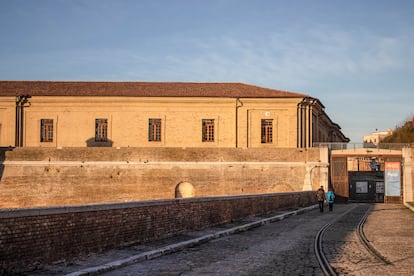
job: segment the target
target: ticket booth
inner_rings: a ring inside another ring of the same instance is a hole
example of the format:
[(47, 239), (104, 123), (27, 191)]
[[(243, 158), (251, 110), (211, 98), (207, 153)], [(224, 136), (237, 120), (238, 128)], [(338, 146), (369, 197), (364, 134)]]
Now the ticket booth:
[(368, 202), (384, 202), (384, 173), (380, 171), (376, 172), (349, 172), (349, 201)]

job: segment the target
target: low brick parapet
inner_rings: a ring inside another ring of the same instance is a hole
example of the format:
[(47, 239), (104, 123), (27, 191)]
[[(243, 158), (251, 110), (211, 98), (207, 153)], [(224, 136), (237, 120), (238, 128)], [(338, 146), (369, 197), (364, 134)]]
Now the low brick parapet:
[(314, 204), (314, 191), (305, 192), (270, 194), (224, 197), (198, 198), (155, 201), (62, 207), (0, 210), (0, 273), (18, 273), (28, 271), (42, 265), (63, 259), (68, 259), (93, 252), (100, 252), (121, 246), (165, 238), (190, 231), (231, 222), (250, 216), (257, 216), (273, 212), (281, 209), (302, 207)]

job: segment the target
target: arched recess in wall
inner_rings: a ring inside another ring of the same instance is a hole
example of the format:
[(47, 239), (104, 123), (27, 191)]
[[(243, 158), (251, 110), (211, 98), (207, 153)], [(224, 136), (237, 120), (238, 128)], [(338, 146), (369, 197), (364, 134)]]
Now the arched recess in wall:
[(182, 182), (178, 183), (175, 189), (175, 198), (190, 198), (195, 196), (195, 191), (193, 186), (191, 183), (182, 181), (184, 182)]

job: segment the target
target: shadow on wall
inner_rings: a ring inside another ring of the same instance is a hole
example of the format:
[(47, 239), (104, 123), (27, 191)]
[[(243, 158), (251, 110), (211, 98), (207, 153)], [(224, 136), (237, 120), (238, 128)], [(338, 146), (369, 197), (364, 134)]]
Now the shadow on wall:
[(109, 140), (103, 141), (97, 141), (96, 142), (95, 137), (93, 137), (86, 140), (86, 146), (89, 147), (112, 147), (113, 143), (113, 141), (108, 139)]

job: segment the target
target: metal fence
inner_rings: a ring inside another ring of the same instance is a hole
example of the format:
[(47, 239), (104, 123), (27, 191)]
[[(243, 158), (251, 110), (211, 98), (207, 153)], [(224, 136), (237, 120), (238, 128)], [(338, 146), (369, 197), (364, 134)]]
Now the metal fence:
[(331, 142), (321, 142), (317, 143), (313, 143), (313, 147), (326, 147), (332, 150), (339, 150), (360, 149), (375, 149), (396, 150), (400, 150), (403, 148), (407, 148), (414, 147), (414, 143), (380, 143), (376, 145), (377, 144), (369, 143), (351, 143)]

